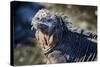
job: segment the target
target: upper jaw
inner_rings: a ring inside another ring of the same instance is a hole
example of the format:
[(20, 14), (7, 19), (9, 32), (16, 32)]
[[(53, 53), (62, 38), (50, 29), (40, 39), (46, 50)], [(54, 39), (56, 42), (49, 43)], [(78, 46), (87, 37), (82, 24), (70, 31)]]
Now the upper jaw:
[(50, 27), (46, 25), (42, 24), (38, 24), (37, 26), (37, 30), (39, 30), (43, 33), (49, 35), (51, 35), (53, 31), (53, 27)]

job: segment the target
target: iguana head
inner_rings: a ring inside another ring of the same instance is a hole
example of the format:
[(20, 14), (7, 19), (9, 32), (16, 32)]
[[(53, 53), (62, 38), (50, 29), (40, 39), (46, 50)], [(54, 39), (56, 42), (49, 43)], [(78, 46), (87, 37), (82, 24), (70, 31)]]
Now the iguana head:
[(63, 25), (62, 20), (63, 20), (62, 17), (55, 14), (46, 9), (42, 9), (38, 11), (34, 17), (33, 16), (32, 23), (33, 27), (31, 27), (41, 31), (46, 34), (51, 34), (56, 30), (61, 30), (62, 28), (61, 29), (62, 26), (60, 25)]
[(64, 25), (63, 19), (65, 18), (61, 18), (64, 16), (59, 16), (55, 14), (54, 13), (49, 11), (50, 10), (44, 9), (40, 9), (42, 10), (39, 10), (33, 18), (32, 21), (32, 28), (36, 29), (36, 34), (35, 32), (36, 39), (40, 42), (42, 47), (46, 49), (48, 49), (54, 46), (62, 37), (61, 38), (62, 34), (62, 33), (64, 29), (65, 23)]

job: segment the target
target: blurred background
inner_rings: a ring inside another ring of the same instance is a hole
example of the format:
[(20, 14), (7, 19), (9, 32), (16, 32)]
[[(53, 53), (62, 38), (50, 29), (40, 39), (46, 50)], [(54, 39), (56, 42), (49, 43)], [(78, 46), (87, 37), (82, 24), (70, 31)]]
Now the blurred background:
[(13, 45), (13, 49), (12, 49), (14, 52), (14, 65), (26, 65), (41, 64), (45, 64), (45, 60), (40, 48), (37, 45), (37, 43), (35, 37), (35, 29), (33, 30), (31, 30), (31, 23), (32, 19), (38, 10), (42, 8), (45, 8), (56, 13), (61, 13), (69, 17), (69, 20), (68, 21), (72, 23), (76, 26), (81, 28), (85, 30), (91, 31), (97, 33), (97, 7), (95, 6), (78, 5), (64, 4), (48, 3), (42, 3), (26, 2), (21, 2), (13, 1), (11, 4), (11, 16), (12, 16), (14, 17), (10, 19), (14, 20), (12, 21), (14, 30), (13, 33), (14, 38), (13, 40), (13, 44), (10, 45)]

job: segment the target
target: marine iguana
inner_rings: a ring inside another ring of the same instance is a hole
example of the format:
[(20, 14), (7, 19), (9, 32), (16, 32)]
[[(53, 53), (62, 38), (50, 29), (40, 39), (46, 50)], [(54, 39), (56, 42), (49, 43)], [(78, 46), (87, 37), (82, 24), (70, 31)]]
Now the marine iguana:
[(86, 31), (82, 29), (76, 27), (70, 22), (68, 22), (68, 17), (63, 15), (58, 15), (46, 9), (40, 9), (33, 18), (32, 21), (32, 28), (36, 29), (36, 33), (35, 34), (36, 38), (39, 43), (39, 47), (40, 45), (42, 49), (44, 54), (47, 58), (47, 63), (51, 63), (49, 64), (55, 63), (59, 63), (76, 62), (91, 61), (95, 61), (97, 58), (97, 34), (96, 34), (92, 32)]

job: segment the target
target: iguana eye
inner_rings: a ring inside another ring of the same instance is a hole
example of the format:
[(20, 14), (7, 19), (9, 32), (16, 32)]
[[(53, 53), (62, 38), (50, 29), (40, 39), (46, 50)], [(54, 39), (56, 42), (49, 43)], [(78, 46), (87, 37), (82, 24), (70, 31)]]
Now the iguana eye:
[(40, 20), (40, 18), (38, 17), (36, 17), (36, 20)]

